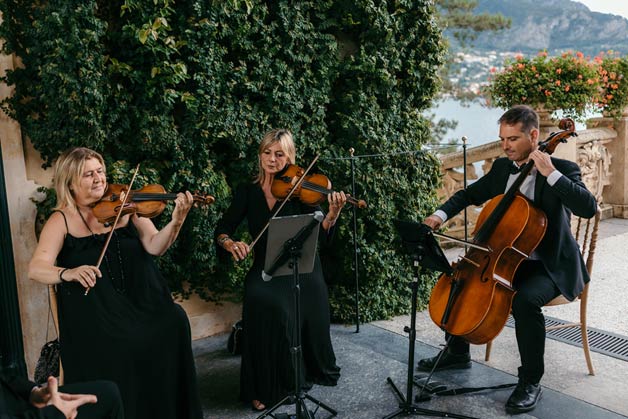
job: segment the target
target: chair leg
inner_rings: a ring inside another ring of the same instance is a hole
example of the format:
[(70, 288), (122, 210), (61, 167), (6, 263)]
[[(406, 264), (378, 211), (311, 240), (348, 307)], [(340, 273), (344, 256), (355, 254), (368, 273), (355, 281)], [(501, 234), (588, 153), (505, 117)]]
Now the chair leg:
[(590, 354), (590, 353), (587, 330), (586, 329), (586, 325), (583, 324), (581, 327), (582, 343), (583, 348), (586, 361), (589, 372), (589, 375), (595, 375)]
[(580, 308), (580, 327), (581, 331), (582, 343), (583, 348), (587, 365), (589, 371), (589, 375), (595, 375), (590, 354), (590, 350), (589, 345), (587, 329), (587, 316), (588, 288), (588, 283), (581, 297)]
[(490, 358), (490, 355), (492, 347), (492, 339), (491, 341), (487, 342), (486, 346), (485, 355), (485, 361), (487, 361), (488, 362)]

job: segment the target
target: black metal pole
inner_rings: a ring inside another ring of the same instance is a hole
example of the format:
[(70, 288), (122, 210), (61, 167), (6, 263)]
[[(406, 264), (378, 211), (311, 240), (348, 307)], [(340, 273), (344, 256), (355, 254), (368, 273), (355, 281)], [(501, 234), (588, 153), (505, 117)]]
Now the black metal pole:
[(418, 294), (418, 288), (421, 271), (421, 265), (423, 250), (414, 255), (413, 260), (413, 275), (412, 282), (410, 286), (412, 291), (411, 312), (411, 322), (410, 327), (404, 327), (404, 331), (408, 333), (409, 343), (406, 390), (406, 395), (404, 396), (390, 377), (387, 377), (387, 381), (391, 386), (393, 390), (400, 400), (399, 407), (396, 411), (384, 417), (383, 419), (392, 419), (399, 416), (406, 416), (415, 415), (443, 417), (448, 417), (462, 419), (474, 419), (467, 416), (457, 414), (423, 408), (414, 403), (413, 396), (413, 387), (414, 355), (416, 339), (416, 317)]
[[(307, 237), (302, 237), (300, 241), (296, 236), (300, 235), (298, 232), (297, 235), (286, 242), (286, 248), (291, 258), (289, 265), (292, 271), (294, 302), (294, 309), (295, 319), (292, 331), (292, 346), (290, 349), (293, 366), (294, 380), (294, 395), (288, 395), (258, 417), (256, 419), (262, 419), (269, 416), (276, 419), (274, 412), (287, 401), (294, 401), (295, 405), (295, 415), (290, 415), (289, 418), (300, 419), (315, 419), (314, 412), (310, 412), (305, 402), (305, 398), (309, 400), (317, 406), (316, 411), (320, 407), (326, 410), (334, 417), (337, 415), (337, 411), (320, 401), (306, 393), (301, 387), (301, 362), (302, 358), (301, 323), (300, 287), (299, 270), (299, 266), (298, 261), (301, 254), (302, 247)], [(305, 235), (311, 234), (311, 230)]]
[[(358, 258), (359, 250), (357, 238), (357, 209), (354, 205), (352, 214), (353, 224), (354, 259), (354, 271), (355, 293), (355, 311), (356, 333), (359, 333), (360, 322), (359, 305), (359, 273)], [(354, 148), (350, 148), (349, 151), (351, 158), (351, 167), (352, 189), (352, 193), (354, 197), (356, 196), (355, 177), (355, 165)]]
[[(463, 187), (466, 191), (467, 187), (467, 140), (468, 140), (466, 136), (462, 136), (463, 150)], [(469, 240), (468, 239), (468, 231), (467, 207), (464, 208), (464, 233), (465, 241)], [(465, 252), (467, 249), (465, 245)]]
[(0, 247), (0, 372), (7, 375), (15, 375), (26, 377), (27, 373), (24, 357), (24, 349), (16, 281), (16, 277), (12, 245), (4, 171), (1, 147), (0, 149), (0, 243), (3, 243)]
[(298, 263), (299, 251), (295, 249), (291, 249), (292, 259), (294, 296), (294, 302), (295, 322), (293, 328), (293, 347), (291, 348), (294, 373), (294, 382), (295, 394), (297, 395), (296, 406), (296, 419), (302, 419), (302, 407), (305, 407), (305, 413), (309, 418), (309, 413), (306, 406), (302, 406), (302, 390), (300, 386), (301, 368), (301, 347), (300, 324), (301, 319), (300, 302), (300, 289)]

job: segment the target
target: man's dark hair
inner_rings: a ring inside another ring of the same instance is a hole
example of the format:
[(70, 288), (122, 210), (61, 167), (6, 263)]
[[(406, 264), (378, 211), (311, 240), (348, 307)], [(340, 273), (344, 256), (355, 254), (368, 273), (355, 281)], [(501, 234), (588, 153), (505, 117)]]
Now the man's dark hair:
[(537, 113), (530, 107), (526, 105), (515, 105), (507, 111), (499, 118), (498, 123), (499, 124), (505, 123), (509, 125), (515, 125), (520, 122), (522, 123), (522, 131), (528, 133), (534, 128), (539, 129), (539, 118)]

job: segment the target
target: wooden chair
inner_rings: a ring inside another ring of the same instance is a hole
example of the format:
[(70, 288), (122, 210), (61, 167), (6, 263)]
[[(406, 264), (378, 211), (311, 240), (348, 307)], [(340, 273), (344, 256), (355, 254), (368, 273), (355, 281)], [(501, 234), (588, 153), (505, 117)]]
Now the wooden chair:
[[(589, 274), (591, 277), (596, 246), (600, 216), (600, 208), (592, 219), (585, 219), (580, 217), (576, 218), (573, 224), (575, 228), (574, 235), (578, 243)], [(546, 307), (578, 302), (580, 302), (580, 321), (560, 325), (548, 326), (546, 330), (552, 330), (575, 327), (580, 328), (582, 341), (582, 345), (588, 369), (590, 375), (595, 375), (590, 355), (590, 351), (587, 330), (587, 306), (589, 287), (590, 283), (587, 283), (578, 298), (573, 301), (567, 300), (564, 296), (560, 295), (546, 304)], [(485, 361), (489, 361), (492, 345), (492, 341), (486, 344)]]
[[(58, 313), (57, 294), (56, 289), (56, 285), (48, 285), (49, 297), (49, 301), (50, 307), (52, 314), (54, 326), (57, 334), (58, 339), (60, 340), (60, 334)], [(64, 374), (61, 359), (59, 356), (59, 377), (58, 379), (59, 385), (63, 385), (64, 381)]]

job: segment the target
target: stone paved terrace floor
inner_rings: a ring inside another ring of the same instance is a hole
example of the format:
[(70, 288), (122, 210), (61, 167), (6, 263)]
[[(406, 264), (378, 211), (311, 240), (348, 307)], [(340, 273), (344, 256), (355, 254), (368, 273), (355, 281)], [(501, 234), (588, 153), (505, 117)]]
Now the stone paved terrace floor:
[[(342, 375), (337, 387), (316, 386), (308, 393), (338, 411), (338, 418), (381, 418), (397, 410), (398, 401), (385, 379), (390, 376), (405, 395), (409, 340), (402, 327), (410, 324), (408, 315), (389, 320), (360, 325), (360, 333), (355, 333), (355, 325), (332, 325), (332, 337)], [(546, 372), (542, 382), (544, 394), (536, 409), (518, 418), (628, 418), (628, 362), (592, 351), (592, 357), (596, 375), (588, 376), (582, 348), (548, 338), (546, 346)], [(628, 251), (628, 220), (611, 219), (601, 222), (589, 306), (589, 327), (628, 337)], [(255, 418), (260, 415), (238, 401), (239, 358), (230, 355), (225, 351), (227, 335), (219, 335), (193, 342), (205, 419)], [(472, 346), (473, 368), (459, 372), (446, 371), (437, 373), (435, 378), (452, 388), (516, 383), (516, 372), (519, 362), (513, 328), (507, 326), (494, 343), (490, 362), (484, 362), (484, 346)], [(448, 414), (460, 414), (478, 418), (507, 418), (503, 405), (512, 390), (491, 390), (459, 396), (435, 398), (418, 406)], [(415, 360), (436, 354), (444, 337), (425, 311), (417, 314), (417, 338)], [(548, 316), (565, 320), (575, 319), (578, 315), (577, 303), (548, 309)], [(294, 405), (282, 407), (278, 412), (295, 413)], [(331, 416), (321, 409), (316, 413), (315, 418), (326, 418)]]

